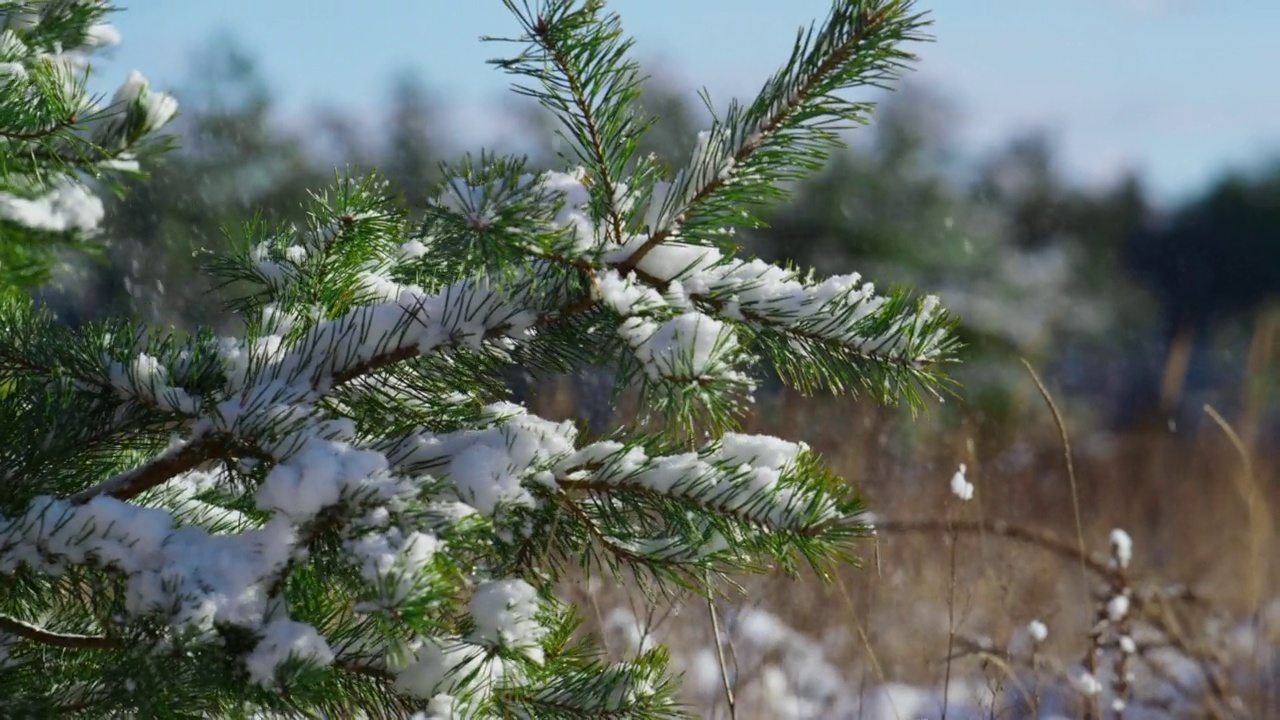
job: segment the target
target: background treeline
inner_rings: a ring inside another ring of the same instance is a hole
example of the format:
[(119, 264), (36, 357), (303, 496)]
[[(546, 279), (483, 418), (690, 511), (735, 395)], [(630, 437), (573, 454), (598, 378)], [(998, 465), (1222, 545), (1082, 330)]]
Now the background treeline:
[[(1270, 299), (1280, 292), (1280, 161), (1251, 174), (1226, 171), (1199, 194), (1171, 208), (1156, 205), (1137, 177), (1125, 177), (1109, 187), (1082, 188), (1067, 181), (1046, 135), (1017, 136), (976, 161), (956, 147), (956, 110), (934, 90), (912, 85), (883, 99), (876, 124), (851, 136), (852, 147), (770, 212), (770, 228), (737, 236), (742, 246), (769, 259), (784, 259), (828, 273), (856, 270), (880, 283), (903, 283), (938, 293), (964, 320), (965, 364), (956, 370), (966, 411), (997, 427), (1029, 399), (1018, 357), (1038, 366), (1079, 417), (1110, 428), (1199, 423), (1206, 401), (1227, 412), (1247, 412), (1263, 433), (1277, 420), (1266, 416), (1275, 383)], [(70, 324), (129, 312), (181, 327), (226, 324), (227, 318), (196, 270), (200, 249), (219, 249), (259, 209), (268, 222), (300, 222), (298, 205), (308, 191), (332, 181), (335, 165), (379, 169), (412, 206), (418, 206), (439, 176), (439, 163), (476, 149), (444, 131), (443, 101), (411, 73), (392, 79), (382, 117), (363, 116), (364, 109), (323, 108), (300, 121), (280, 122), (270, 88), (258, 73), (252, 56), (221, 36), (192, 58), (188, 84), (174, 89), (183, 111), (173, 128), (181, 144), (108, 211), (109, 250), (103, 263), (71, 258), (45, 296)], [(656, 77), (645, 103), (663, 122), (646, 138), (647, 150), (674, 162), (686, 156), (706, 118), (696, 94), (672, 91)], [(524, 119), (525, 136), (511, 141), (540, 167), (556, 165), (554, 131), (534, 109), (517, 105), (502, 109)]]

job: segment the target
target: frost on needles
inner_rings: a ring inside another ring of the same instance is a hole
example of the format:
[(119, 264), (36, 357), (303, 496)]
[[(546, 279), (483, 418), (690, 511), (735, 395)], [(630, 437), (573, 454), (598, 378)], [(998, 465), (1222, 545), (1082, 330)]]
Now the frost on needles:
[[(520, 26), (519, 54), (496, 63), (558, 118), (570, 148), (567, 172), (531, 173), (519, 159), (484, 156), (451, 166), (422, 223), (411, 223), (379, 179), (346, 177), (312, 198), (306, 227), (244, 226), (235, 250), (208, 263), (246, 327), (241, 336), (163, 334), (120, 320), (73, 333), (25, 298), (4, 301), (0, 342), (0, 710), (5, 715), (432, 717), (669, 717), (680, 713), (661, 647), (612, 663), (575, 635), (576, 615), (554, 593), (566, 571), (616, 573), (652, 592), (676, 584), (706, 591), (727, 574), (777, 567), (790, 571), (850, 559), (851, 542), (867, 533), (857, 498), (804, 444), (735, 431), (764, 364), (801, 391), (868, 391), (917, 402), (954, 351), (950, 318), (933, 299), (881, 293), (854, 274), (823, 279), (734, 254), (725, 229), (757, 222), (750, 211), (820, 164), (844, 127), (865, 122), (870, 108), (841, 94), (892, 80), (924, 23), (907, 1), (838, 1), (825, 22), (799, 34), (793, 55), (750, 105), (733, 104), (701, 137), (687, 167), (669, 178), (635, 148), (649, 121), (635, 113), (641, 80), (617, 21), (600, 3), (553, 0), (531, 6), (507, 2)], [(618, 369), (619, 387), (638, 387), (650, 416), (603, 439), (582, 437), (574, 423), (543, 419), (503, 399), (502, 370), (513, 364), (550, 374), (594, 364)]]

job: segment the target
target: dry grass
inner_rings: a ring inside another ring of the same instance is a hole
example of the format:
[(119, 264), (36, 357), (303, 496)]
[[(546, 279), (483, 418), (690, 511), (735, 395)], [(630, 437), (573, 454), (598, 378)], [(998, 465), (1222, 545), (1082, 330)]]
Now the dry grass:
[[(1032, 717), (1040, 682), (1050, 683), (1094, 656), (1106, 671), (1119, 658), (1140, 678), (1152, 670), (1159, 645), (1172, 645), (1204, 670), (1192, 716), (1280, 718), (1280, 617), (1262, 618), (1280, 595), (1280, 546), (1273, 525), (1280, 507), (1280, 465), (1251, 447), (1253, 427), (1238, 432), (1220, 417), (1194, 432), (1144, 431), (1112, 436), (1090, 434), (1065, 420), (1071, 437), (1078, 498), (1074, 498), (1058, 430), (1045, 404), (1027, 404), (1011, 428), (940, 415), (910, 421), (897, 412), (858, 403), (788, 397), (762, 401), (747, 429), (806, 441), (862, 492), (880, 527), (877, 542), (864, 546), (864, 568), (844, 570), (830, 588), (812, 580), (752, 580), (749, 602), (772, 612), (804, 635), (833, 642), (827, 649), (851, 686), (870, 688), (896, 682), (940, 687), (946, 680), (1026, 696), (1026, 708), (1005, 707), (996, 717)], [(1121, 578), (1107, 563), (1112, 529), (1124, 528), (1133, 538), (1133, 561)], [(1050, 628), (1048, 640), (1029, 657), (1007, 653), (1010, 642), (1034, 619)], [(1101, 602), (1119, 591), (1132, 594), (1133, 612), (1109, 629), (1096, 626)], [(691, 606), (663, 621), (681, 625), (681, 638), (707, 637), (707, 610)], [(968, 504), (951, 496), (948, 481), (959, 463), (965, 463), (977, 494)], [(1258, 625), (1256, 647), (1242, 650), (1227, 631), (1252, 620)], [(1081, 716), (1114, 717), (1114, 709), (1080, 702), (1074, 710)], [(1137, 640), (1134, 655), (1114, 652), (1121, 633)], [(592, 597), (601, 604), (635, 603), (607, 593)], [(1250, 685), (1239, 682), (1252, 670), (1267, 681)], [(543, 399), (564, 411), (567, 393)], [(1151, 698), (1133, 697), (1130, 714)], [(1124, 681), (1111, 680), (1113, 688), (1127, 693)], [(1072, 506), (1079, 499), (1079, 526)]]

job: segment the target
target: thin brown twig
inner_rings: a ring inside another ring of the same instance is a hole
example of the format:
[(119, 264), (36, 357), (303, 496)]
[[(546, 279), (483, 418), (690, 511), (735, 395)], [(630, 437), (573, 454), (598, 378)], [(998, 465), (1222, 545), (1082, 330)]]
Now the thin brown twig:
[(103, 495), (125, 500), (132, 498), (181, 474), (196, 468), (204, 462), (219, 455), (228, 448), (227, 439), (221, 435), (205, 435), (187, 443), (177, 450), (165, 453), (137, 468), (117, 475), (97, 485), (77, 493), (70, 498), (72, 502), (81, 504)]
[(980, 534), (984, 533), (1037, 547), (1069, 561), (1080, 563), (1086, 570), (1105, 580), (1111, 577), (1113, 570), (1107, 563), (1092, 557), (1048, 530), (1012, 524), (1003, 521), (986, 519), (956, 520), (876, 520), (876, 530), (891, 533), (908, 533), (943, 534), (951, 532), (963, 534)]
[(950, 543), (949, 564), (948, 601), (948, 645), (945, 666), (941, 720), (946, 720), (949, 708), (950, 686), (954, 648), (956, 639), (955, 611), (956, 595), (956, 578), (957, 552), (959, 537), (953, 527), (951, 518), (947, 516), (946, 523), (948, 530), (947, 538)]
[[(1109, 563), (1082, 552), (1050, 531), (985, 519), (967, 520), (927, 520), (880, 520), (876, 522), (877, 532), (912, 534), (986, 534), (1041, 549), (1069, 562), (1076, 562), (1109, 586), (1118, 581), (1128, 583), (1127, 575)], [(1218, 668), (1212, 651), (1188, 639), (1172, 613), (1171, 601), (1177, 600), (1194, 607), (1204, 607), (1204, 600), (1189, 592), (1172, 593), (1156, 591), (1151, 593), (1135, 592), (1131, 595), (1130, 613), (1141, 617), (1164, 636), (1169, 646), (1196, 663), (1204, 675), (1211, 705), (1226, 709), (1239, 707), (1239, 702), (1231, 689), (1229, 680)]]
[(59, 633), (43, 629), (36, 625), (11, 617), (0, 615), (0, 631), (46, 645), (71, 649), (106, 649), (114, 646), (114, 642), (106, 637), (67, 633)]
[[(722, 640), (720, 623), (715, 607), (714, 593), (708, 592), (706, 599), (706, 606), (711, 624), (720, 672), (722, 686), (731, 720), (737, 720), (737, 707), (732, 683), (729, 677), (728, 667)], [(705, 579), (706, 587), (709, 591), (714, 585), (709, 570)]]
[[(1072, 506), (1079, 553), (1081, 559), (1087, 555), (1083, 534), (1083, 526), (1080, 505), (1078, 485), (1075, 473), (1069, 434), (1064, 419), (1050, 393), (1039, 376), (1026, 358), (1020, 359), (1049, 408), (1060, 434), (1071, 493)], [(1096, 676), (1097, 669), (1091, 652), (1085, 663), (1087, 671)], [(1087, 574), (1082, 562), (1080, 573), (1084, 592), (1089, 593)], [(1094, 708), (1086, 705), (1085, 719), (1090, 720), (1095, 717)]]
[[(1073, 511), (1079, 553), (1082, 558), (1087, 554), (1086, 546), (1084, 540), (1082, 517), (1080, 507), (1078, 487), (1075, 472), (1069, 434), (1064, 419), (1051, 395), (1039, 376), (1030, 363), (1024, 357), (1020, 359), (1049, 408), (1059, 431), (1064, 451), (1064, 457), (1070, 485)], [(1087, 592), (1087, 579), (1082, 563), (1081, 574)]]
[(1248, 579), (1251, 617), (1256, 621), (1259, 615), (1263, 599), (1267, 557), (1264, 548), (1270, 545), (1271, 537), (1274, 533), (1265, 498), (1257, 485), (1252, 463), (1252, 455), (1244, 441), (1227, 420), (1210, 405), (1206, 404), (1203, 409), (1222, 430), (1240, 457), (1243, 466), (1240, 474), (1234, 475), (1236, 489), (1246, 507), (1250, 533), (1250, 557), (1251, 565)]

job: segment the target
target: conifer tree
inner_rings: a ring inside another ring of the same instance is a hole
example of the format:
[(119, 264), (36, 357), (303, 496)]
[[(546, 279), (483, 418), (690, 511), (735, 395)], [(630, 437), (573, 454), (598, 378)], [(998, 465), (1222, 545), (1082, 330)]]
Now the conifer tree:
[[(868, 531), (857, 496), (805, 444), (738, 432), (758, 374), (767, 363), (799, 391), (860, 392), (917, 403), (941, 381), (939, 366), (953, 356), (952, 320), (934, 299), (878, 292), (854, 274), (823, 279), (734, 254), (725, 229), (758, 222), (751, 212), (825, 159), (844, 127), (865, 123), (871, 107), (842, 93), (889, 83), (912, 58), (904, 44), (920, 39), (925, 21), (908, 0), (837, 0), (825, 22), (800, 32), (791, 56), (750, 103), (731, 103), (701, 135), (686, 166), (669, 178), (635, 148), (651, 121), (632, 112), (642, 82), (617, 18), (597, 0), (504, 1), (519, 25), (512, 56), (494, 63), (560, 120), (569, 172), (528, 173), (521, 159), (483, 155), (446, 167), (423, 222), (411, 222), (379, 178), (345, 175), (311, 199), (305, 226), (244, 225), (232, 251), (207, 263), (246, 327), (239, 337), (164, 332), (121, 320), (71, 331), (28, 301), (10, 297), (0, 308), (0, 614), (0, 715), (7, 717), (406, 717), (661, 718), (681, 714), (661, 647), (622, 662), (607, 662), (576, 629), (577, 615), (554, 592), (567, 573), (610, 573), (656, 595), (675, 586), (715, 593), (732, 574), (769, 569), (830, 571)], [(608, 436), (594, 439), (504, 400), (503, 372), (513, 364), (552, 374), (590, 365), (615, 368), (619, 387), (638, 389), (645, 414)]]
[(11, 294), (20, 288), (33, 288), (48, 280), (58, 249), (97, 249), (91, 241), (103, 218), (103, 205), (91, 183), (119, 191), (123, 177), (140, 174), (140, 161), (168, 145), (156, 132), (174, 116), (178, 107), (172, 96), (153, 90), (142, 74), (132, 72), (107, 104), (88, 93), (89, 57), (97, 49), (118, 43), (120, 35), (106, 19), (113, 8), (100, 0), (44, 0), (21, 2), (0, 2), (0, 288)]

